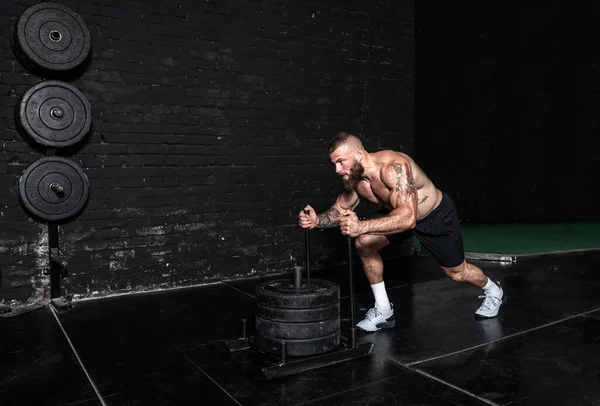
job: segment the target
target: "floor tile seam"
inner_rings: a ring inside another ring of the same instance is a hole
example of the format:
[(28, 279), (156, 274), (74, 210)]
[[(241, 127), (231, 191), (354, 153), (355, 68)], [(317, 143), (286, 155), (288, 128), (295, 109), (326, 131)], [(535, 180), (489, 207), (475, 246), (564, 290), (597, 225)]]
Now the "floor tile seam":
[(390, 376), (390, 377), (374, 381), (343, 390), (338, 392), (327, 395), (317, 398), (301, 403), (297, 404), (297, 406), (309, 405), (315, 402), (321, 401), (327, 399), (346, 393), (352, 392), (352, 391), (368, 387), (369, 386), (391, 380), (398, 377), (395, 375)]
[(561, 319), (539, 326), (519, 332), (505, 336), (501, 338), (476, 345), (449, 353), (433, 357), (404, 364), (409, 367), (420, 364), (454, 355), (458, 354), (482, 347), (491, 344), (506, 340), (551, 326), (557, 324), (577, 318), (600, 310), (600, 308), (584, 312)]
[(255, 296), (238, 288), (234, 286), (233, 286), (226, 281), (223, 281), (222, 284), (231, 289), (241, 293), (253, 299), (255, 298)]
[[(509, 402), (499, 405), (501, 406), (509, 406), (515, 404), (515, 401), (509, 401)], [(526, 399), (532, 397), (530, 396), (523, 398)], [(519, 399), (519, 400), (523, 400), (524, 399)]]
[[(428, 280), (420, 282), (410, 283), (401, 284), (401, 285), (387, 287), (388, 291), (407, 287), (408, 286), (415, 286), (420, 285), (434, 281), (437, 281), (441, 279), (435, 279), (433, 280)], [(236, 280), (224, 280), (217, 283), (220, 283), (251, 298), (255, 299), (255, 295), (251, 294), (240, 289), (230, 284), (230, 282)], [(348, 299), (351, 295), (344, 295), (340, 296), (340, 300), (344, 299)], [(370, 292), (364, 292), (361, 294), (366, 294)], [(358, 296), (359, 294), (354, 293)]]
[(417, 368), (408, 368), (409, 370), (414, 372), (422, 376), (426, 377), (435, 381), (451, 388), (452, 389), (469, 396), (478, 400), (486, 404), (493, 406), (500, 406), (499, 404), (494, 402), (490, 400), (477, 395), (477, 394), (473, 393), (453, 384)]
[[(394, 290), (408, 287), (409, 286), (416, 286), (424, 284), (441, 280), (442, 279), (432, 279), (434, 280), (430, 280), (419, 282), (411, 283), (407, 283), (395, 286), (386, 286), (386, 289), (388, 292)], [(365, 295), (371, 293), (370, 291), (366, 291), (356, 294), (355, 292), (355, 296), (361, 295)], [(350, 294), (345, 296), (341, 296), (340, 299), (346, 299), (350, 298)]]
[(386, 286), (386, 289), (391, 290), (403, 288), (410, 286), (417, 286), (433, 282), (446, 281), (451, 281), (447, 278), (440, 278), (438, 279), (433, 279), (421, 281), (422, 282), (407, 283), (395, 286), (389, 287)]
[(79, 364), (100, 401), (103, 406), (108, 406), (97, 386), (89, 373), (77, 351), (74, 344), (70, 338), (66, 330), (62, 324), (58, 315), (51, 305), (49, 307), (51, 312), (56, 320), (63, 334), (75, 356)]
[(183, 352), (179, 350), (177, 350), (180, 354), (186, 358), (189, 362), (205, 376), (224, 393), (238, 405), (242, 406), (242, 404), (231, 394), (221, 385), (213, 378), (208, 373), (186, 354)]
[(417, 368), (413, 368), (406, 364), (392, 358), (388, 356), (388, 360), (398, 365), (402, 368), (409, 371), (413, 372), (431, 379), (450, 387), (453, 389), (472, 397), (476, 398), (484, 403), (489, 404), (495, 406), (502, 406), (485, 398), (479, 396), (473, 393), (461, 388), (446, 381), (440, 378), (426, 372)]

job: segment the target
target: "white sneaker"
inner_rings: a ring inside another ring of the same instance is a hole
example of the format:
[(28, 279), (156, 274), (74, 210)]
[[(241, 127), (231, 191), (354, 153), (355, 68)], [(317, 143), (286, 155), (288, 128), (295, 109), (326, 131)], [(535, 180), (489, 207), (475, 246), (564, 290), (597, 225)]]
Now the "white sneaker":
[(386, 315), (383, 314), (375, 302), (375, 306), (367, 311), (365, 319), (357, 323), (356, 327), (360, 330), (367, 332), (374, 332), (379, 330), (382, 328), (391, 328), (395, 326), (395, 320), (394, 316), (393, 303), (391, 306), (391, 311)]
[(500, 289), (500, 293), (499, 297), (487, 294), (478, 296), (478, 298), (483, 299), (483, 301), (481, 305), (476, 312), (476, 317), (481, 318), (492, 318), (497, 316), (500, 307), (505, 299), (503, 291), (497, 282), (497, 284)]

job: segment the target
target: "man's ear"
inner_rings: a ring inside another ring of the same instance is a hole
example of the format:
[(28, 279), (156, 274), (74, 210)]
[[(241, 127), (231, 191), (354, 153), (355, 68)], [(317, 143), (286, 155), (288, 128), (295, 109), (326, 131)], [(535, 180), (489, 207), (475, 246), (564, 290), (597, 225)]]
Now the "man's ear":
[(361, 162), (364, 157), (364, 155), (362, 149), (358, 149), (356, 152), (356, 157), (357, 161)]

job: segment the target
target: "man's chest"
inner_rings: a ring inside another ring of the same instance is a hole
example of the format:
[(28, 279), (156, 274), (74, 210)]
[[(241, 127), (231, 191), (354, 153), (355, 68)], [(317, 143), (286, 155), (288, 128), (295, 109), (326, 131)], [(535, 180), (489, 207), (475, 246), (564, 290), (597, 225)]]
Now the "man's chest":
[(389, 201), (391, 193), (390, 189), (380, 181), (371, 181), (363, 180), (356, 186), (356, 191), (361, 197), (366, 199), (374, 203), (385, 205), (389, 205)]

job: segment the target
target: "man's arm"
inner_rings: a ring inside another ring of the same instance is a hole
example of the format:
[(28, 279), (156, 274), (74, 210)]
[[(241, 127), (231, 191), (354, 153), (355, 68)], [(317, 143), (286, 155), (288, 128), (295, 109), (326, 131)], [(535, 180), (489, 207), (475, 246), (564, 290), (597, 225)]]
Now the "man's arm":
[(388, 235), (402, 232), (414, 228), (416, 223), (416, 217), (418, 201), (417, 198), (417, 192), (411, 168), (409, 163), (404, 161), (395, 161), (382, 170), (382, 182), (392, 189), (389, 203), (394, 209), (386, 216), (381, 218), (361, 221), (361, 234), (371, 234)]
[(354, 191), (345, 191), (339, 195), (334, 205), (328, 210), (317, 215), (317, 228), (329, 228), (338, 227), (340, 218), (344, 215), (354, 210), (354, 208), (358, 205), (359, 201), (358, 194)]

